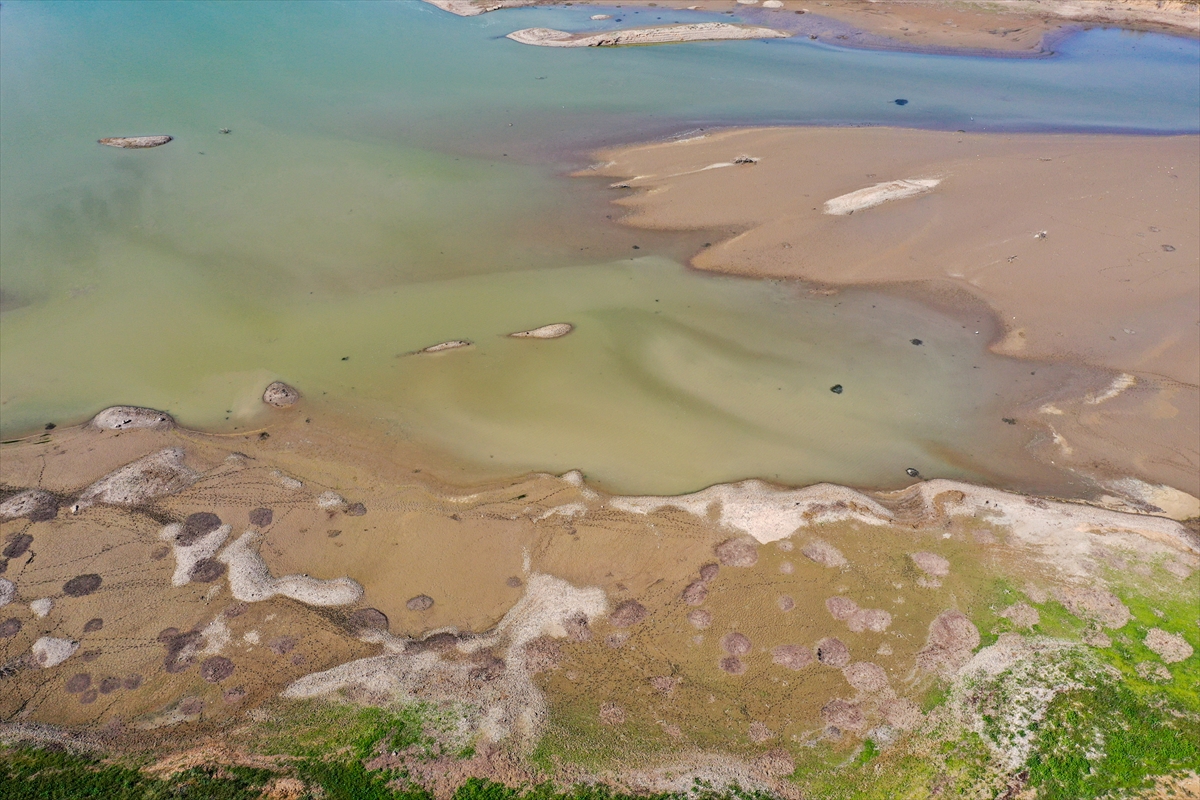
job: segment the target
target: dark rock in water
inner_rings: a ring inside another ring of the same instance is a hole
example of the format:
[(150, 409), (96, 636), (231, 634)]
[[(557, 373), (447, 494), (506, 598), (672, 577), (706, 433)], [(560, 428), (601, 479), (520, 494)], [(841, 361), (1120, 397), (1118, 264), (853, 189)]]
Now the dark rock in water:
[(618, 605), (609, 618), (611, 624), (617, 627), (629, 627), (643, 621), (648, 615), (647, 609), (637, 601), (629, 600)]
[(894, 103), (899, 106), (907, 105), (909, 101), (906, 99), (900, 98), (895, 100), (894, 99)]
[(102, 582), (101, 576), (97, 574), (84, 574), (75, 577), (67, 581), (63, 586), (63, 592), (69, 596), (76, 597), (88, 595), (98, 590)]
[(2, 554), (4, 558), (16, 558), (22, 555), (26, 552), (33, 541), (33, 537), (28, 534), (15, 534), (10, 537), (8, 544), (3, 549)]
[(13, 519), (24, 517), (34, 522), (50, 520), (56, 517), (58, 512), (58, 500), (52, 493), (39, 489), (26, 489), (10, 497), (0, 504), (0, 519)]
[(102, 629), (104, 624), (103, 619), (99, 618), (92, 618), (83, 627), (83, 633), (91, 633)]
[(345, 514), (349, 516), (362, 516), (366, 514), (367, 510), (364, 504), (360, 502), (350, 504), (344, 511)]
[(273, 520), (273, 513), (272, 509), (260, 507), (249, 511), (249, 520), (250, 524), (259, 527), (265, 527), (270, 525)]
[(357, 631), (374, 630), (388, 630), (389, 624), (387, 616), (376, 608), (362, 608), (352, 613), (348, 621), (351, 628)]
[(222, 523), (221, 519), (215, 514), (210, 512), (198, 512), (190, 515), (186, 518), (180, 531), (176, 536), (176, 542), (181, 546), (191, 546), (200, 538), (220, 527)]
[(172, 141), (173, 137), (169, 135), (153, 135), (149, 136), (123, 137), (111, 137), (99, 139), (98, 143), (108, 146), (125, 149), (144, 149), (162, 146)]
[(52, 423), (46, 423), (44, 427), (44, 430), (48, 431), (53, 430), (57, 427), (56, 424), (51, 422)]
[(11, 617), (0, 622), (0, 638), (11, 638), (16, 636), (22, 628), (22, 623), (19, 618)]
[(296, 389), (285, 383), (277, 381), (268, 385), (264, 391), (262, 398), (264, 403), (277, 408), (285, 408), (294, 405), (300, 398), (300, 394)]
[(236, 668), (230, 659), (220, 656), (213, 656), (206, 659), (201, 663), (200, 670), (201, 677), (208, 683), (217, 683), (231, 676)]
[(916, 338), (910, 340), (912, 345), (919, 346), (923, 344), (923, 340)]
[(199, 561), (193, 566), (189, 573), (189, 578), (193, 581), (204, 583), (210, 583), (215, 581), (222, 577), (226, 572), (227, 568), (225, 564), (213, 558), (206, 558)]
[(147, 408), (127, 406), (116, 406), (102, 410), (89, 423), (92, 427), (104, 430), (151, 429), (159, 430), (167, 429), (175, 425), (172, 417), (164, 412)]
[(911, 477), (919, 477), (920, 474), (918, 470), (910, 467), (905, 470), (906, 474)]
[(431, 597), (422, 594), (410, 598), (406, 603), (406, 608), (411, 611), (426, 611), (434, 605), (434, 601)]
[(841, 394), (843, 391), (843, 386), (840, 384), (836, 384), (830, 388), (831, 392), (837, 394)]

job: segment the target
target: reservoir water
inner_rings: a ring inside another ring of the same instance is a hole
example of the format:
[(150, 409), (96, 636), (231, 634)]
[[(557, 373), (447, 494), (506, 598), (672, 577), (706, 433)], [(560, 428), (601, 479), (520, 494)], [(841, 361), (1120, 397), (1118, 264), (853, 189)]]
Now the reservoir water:
[[(227, 431), (261, 423), (261, 387), (276, 377), (354, 418), (393, 423), (404, 435), (493, 468), (583, 470), (621, 492), (678, 492), (741, 477), (886, 486), (915, 463), (924, 473), (1005, 482), (1012, 474), (983, 459), (1013, 449), (993, 432), (1000, 405), (1036, 392), (1019, 363), (993, 357), (963, 320), (894, 296), (864, 291), (817, 297), (800, 287), (697, 275), (679, 264), (701, 238), (622, 229), (600, 183), (564, 176), (586, 163), (589, 147), (727, 124), (885, 124), (975, 130), (1099, 130), (1157, 133), (1200, 130), (1200, 47), (1195, 40), (1103, 30), (1076, 33), (1040, 60), (957, 57), (847, 50), (803, 39), (595, 50), (534, 49), (502, 38), (522, 26), (592, 29), (594, 8), (542, 8), (457, 18), (414, 0), (391, 2), (5, 3), (0, 10), (0, 425), (6, 437), (83, 419), (106, 404), (140, 404), (171, 411), (184, 425)], [(99, 137), (160, 133), (177, 137), (166, 147), (139, 153), (99, 147)], [(573, 322), (577, 332), (557, 342), (515, 341), (502, 334), (559, 320)], [(474, 348), (431, 357), (402, 355), (444, 339), (475, 340)], [(624, 24), (649, 24), (652, 11), (626, 13)], [(714, 18), (670, 11), (671, 22)]]

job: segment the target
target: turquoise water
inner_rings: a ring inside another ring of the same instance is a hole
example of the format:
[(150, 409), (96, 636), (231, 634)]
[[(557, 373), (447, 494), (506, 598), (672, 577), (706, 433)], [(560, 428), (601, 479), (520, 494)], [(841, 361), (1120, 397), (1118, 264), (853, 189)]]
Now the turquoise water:
[[(1011, 60), (854, 51), (803, 40), (698, 44), (611, 50), (556, 50), (521, 46), (502, 37), (521, 26), (591, 29), (593, 8), (526, 9), (459, 19), (420, 2), (10, 3), (0, 9), (0, 424), (6, 437), (55, 421), (62, 425), (115, 402), (166, 407), (186, 424), (220, 428), (258, 423), (257, 391), (274, 377), (472, 460), (524, 469), (579, 468), (627, 491), (680, 491), (717, 480), (756, 476), (878, 484), (910, 460), (928, 473), (987, 478), (972, 453), (992, 440), (968, 433), (992, 415), (1009, 368), (972, 345), (971, 365), (936, 345), (922, 352), (933, 372), (890, 369), (885, 332), (915, 325), (912, 305), (883, 295), (854, 295), (875, 309), (834, 327), (826, 317), (840, 300), (802, 299), (789, 290), (691, 274), (676, 264), (700, 238), (620, 229), (599, 185), (562, 175), (586, 162), (587, 147), (731, 123), (891, 124), (972, 129), (1200, 130), (1200, 49), (1195, 41), (1099, 30), (1069, 38), (1053, 59)], [(573, 315), (579, 332), (559, 342), (513, 343), (497, 335)], [(859, 378), (871, 390), (825, 406), (839, 364), (876, 364)], [(416, 363), (395, 354), (459, 336), (480, 339), (475, 350)], [(155, 133), (177, 137), (166, 147), (140, 153), (99, 147), (98, 137)], [(700, 315), (680, 304), (647, 312), (650, 293), (706, 308)], [(646, 258), (623, 279), (633, 243)], [(959, 323), (924, 310), (929, 327)], [(712, 18), (672, 11), (670, 21)], [(950, 419), (943, 437), (929, 426)]]

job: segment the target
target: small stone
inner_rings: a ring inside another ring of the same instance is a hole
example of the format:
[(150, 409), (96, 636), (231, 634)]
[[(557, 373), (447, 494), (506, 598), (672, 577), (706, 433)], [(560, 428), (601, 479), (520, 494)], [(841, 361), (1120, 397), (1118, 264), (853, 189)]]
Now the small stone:
[(758, 559), (757, 544), (754, 540), (747, 538), (729, 539), (719, 545), (714, 549), (718, 559), (722, 565), (732, 567), (750, 567), (755, 565)]
[(1151, 628), (1146, 635), (1144, 642), (1147, 647), (1158, 655), (1167, 663), (1175, 663), (1191, 657), (1194, 651), (1192, 646), (1181, 635), (1173, 634), (1158, 628)]
[(69, 596), (76, 597), (84, 596), (92, 593), (100, 588), (102, 581), (101, 575), (96, 574), (84, 574), (75, 577), (67, 581), (63, 586), (63, 592)]
[(65, 683), (65, 688), (67, 692), (74, 694), (80, 693), (91, 687), (91, 675), (87, 673), (78, 673), (69, 678)]
[(348, 621), (351, 628), (356, 631), (377, 630), (387, 631), (389, 626), (388, 618), (383, 612), (373, 608), (361, 608), (351, 614)]
[(189, 573), (189, 578), (194, 581), (202, 583), (210, 583), (215, 581), (222, 577), (227, 571), (227, 566), (223, 563), (213, 558), (206, 558), (199, 561), (194, 565)]
[(605, 725), (619, 725), (624, 723), (626, 718), (624, 710), (615, 703), (608, 702), (603, 704), (600, 709), (599, 716), (601, 723)]
[(842, 384), (836, 384), (831, 387), (830, 391), (836, 394), (840, 394), (844, 392)]
[(950, 564), (948, 560), (943, 557), (933, 553), (925, 552), (920, 552), (909, 555), (916, 566), (921, 570), (932, 577), (939, 578), (946, 577), (949, 573)]
[(99, 618), (93, 618), (84, 624), (83, 631), (85, 633), (90, 633), (101, 630), (104, 624), (103, 619)]
[(647, 609), (635, 600), (629, 600), (619, 604), (609, 617), (610, 623), (617, 627), (629, 627), (643, 621), (648, 615)]
[(793, 670), (800, 670), (813, 662), (813, 655), (809, 648), (799, 645), (779, 645), (772, 649), (772, 660), (774, 664)]
[(850, 653), (848, 647), (838, 639), (833, 637), (828, 637), (819, 641), (816, 646), (816, 655), (819, 662), (828, 666), (840, 668), (847, 666), (850, 662)]
[(265, 527), (270, 525), (273, 520), (273, 512), (271, 508), (260, 507), (249, 511), (249, 523), (256, 527)]
[(739, 656), (748, 654), (752, 648), (751, 640), (743, 634), (735, 631), (727, 634), (721, 639), (720, 644), (723, 650), (732, 655)]
[(681, 596), (682, 601), (687, 605), (698, 606), (703, 604), (707, 598), (708, 592), (706, 584), (701, 581), (694, 581), (685, 588)]
[(426, 611), (434, 605), (434, 600), (426, 595), (422, 594), (410, 598), (406, 603), (406, 608), (411, 611), (418, 612)]
[(10, 537), (8, 542), (0, 555), (7, 559), (18, 558), (26, 552), (33, 541), (32, 535), (26, 534), (15, 534)]
[(220, 517), (210, 512), (198, 512), (188, 516), (176, 535), (175, 540), (179, 546), (191, 546), (200, 538), (218, 529), (222, 523)]
[(743, 675), (746, 671), (746, 665), (737, 656), (728, 656), (719, 660), (718, 665), (721, 670), (732, 675)]
[(364, 515), (368, 512), (366, 506), (360, 502), (356, 502), (347, 506), (344, 512), (347, 516), (353, 516), (355, 517)]
[(848, 666), (843, 670), (843, 674), (850, 685), (856, 690), (866, 693), (875, 693), (884, 691), (888, 688), (889, 682), (886, 672), (878, 665), (868, 662), (856, 662)]
[(200, 670), (200, 675), (206, 682), (213, 683), (218, 683), (232, 675), (235, 669), (233, 662), (229, 659), (221, 656), (213, 656), (206, 659), (201, 663)]
[(263, 402), (275, 408), (284, 408), (292, 406), (300, 400), (300, 394), (296, 389), (285, 383), (276, 380), (267, 386), (262, 396)]

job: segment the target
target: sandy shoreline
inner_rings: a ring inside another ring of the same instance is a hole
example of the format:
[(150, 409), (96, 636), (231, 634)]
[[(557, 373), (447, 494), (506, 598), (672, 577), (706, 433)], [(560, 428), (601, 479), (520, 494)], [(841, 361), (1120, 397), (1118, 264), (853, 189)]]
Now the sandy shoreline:
[[(1196, 137), (1134, 137), (1055, 135), (984, 135), (888, 129), (791, 129), (729, 130), (686, 141), (639, 145), (600, 153), (603, 165), (586, 173), (616, 179), (617, 191), (635, 190), (614, 202), (628, 209), (624, 224), (651, 229), (720, 229), (740, 232), (699, 252), (691, 262), (695, 268), (756, 277), (794, 278), (826, 285), (920, 283), (925, 296), (962, 290), (985, 301), (998, 315), (1004, 331), (992, 350), (1026, 359), (1079, 361), (1113, 371), (1114, 389), (1089, 398), (1062, 398), (1031, 411), (1023, 422), (1042, 426), (1054, 442), (1046, 458), (1083, 464), (1125, 451), (1148, 469), (1152, 478), (1197, 493), (1200, 357), (1194, 335), (1200, 298), (1197, 264), (1200, 257), (1200, 165)], [(827, 214), (830, 201), (858, 208), (858, 213)], [(749, 154), (757, 163), (734, 164), (735, 156)], [(878, 193), (900, 197), (876, 205)]]
[(785, 38), (791, 35), (786, 32), (767, 27), (718, 23), (684, 24), (627, 28), (599, 33), (582, 33), (574, 34), (549, 28), (532, 28), (519, 30), (509, 34), (507, 38), (527, 45), (551, 47), (606, 47), (648, 45), (687, 42)]
[[(779, 6), (766, 7), (760, 2), (745, 4), (729, 0), (679, 0), (657, 3), (647, 0), (625, 0), (619, 3), (595, 3), (603, 9), (656, 6), (663, 9), (695, 9), (713, 13), (733, 12), (756, 24), (785, 28), (794, 27), (804, 35), (845, 46), (885, 49), (1030, 55), (1046, 53), (1047, 41), (1075, 26), (1099, 25), (1191, 36), (1200, 36), (1200, 7), (1194, 2), (1143, 0), (1056, 0), (1050, 3), (1033, 0), (951, 3), (940, 0), (903, 0), (899, 2), (873, 2), (869, 0), (776, 0)], [(451, 13), (465, 16), (535, 5), (562, 5), (566, 0), (424, 0)]]

